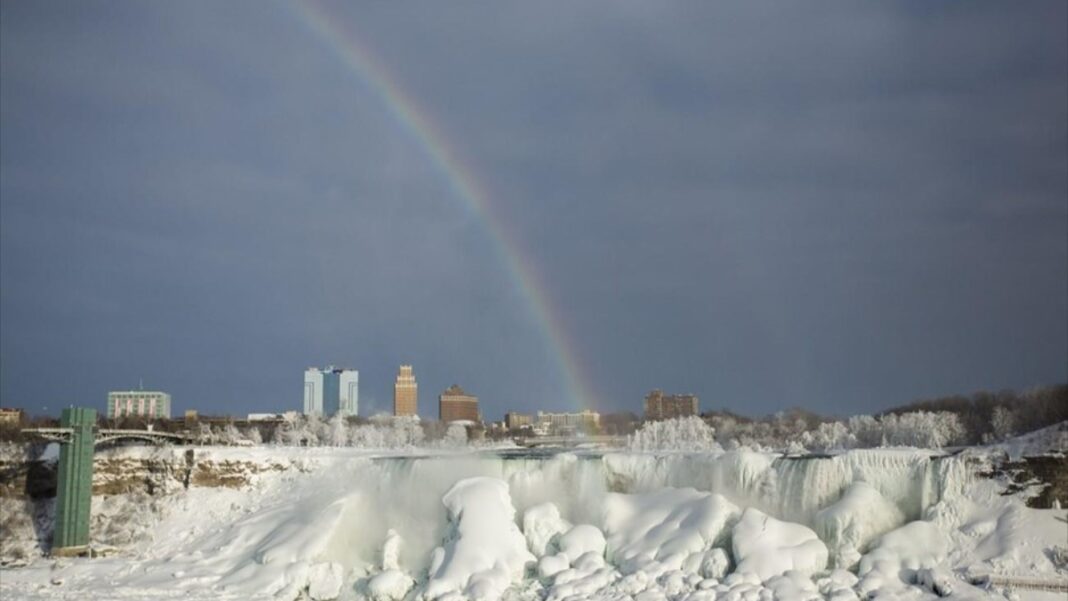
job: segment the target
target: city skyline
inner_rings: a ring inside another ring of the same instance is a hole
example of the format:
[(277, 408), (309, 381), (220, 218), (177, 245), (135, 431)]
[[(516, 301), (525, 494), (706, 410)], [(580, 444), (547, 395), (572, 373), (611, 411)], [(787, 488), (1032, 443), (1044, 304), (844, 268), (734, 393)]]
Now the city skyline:
[(512, 411), (636, 411), (648, 390), (694, 391), (708, 408), (759, 416), (797, 405), (831, 416), (874, 411), (918, 399), (979, 390), (1019, 389), (1068, 381), (1068, 178), (1066, 5), (854, 5), (827, 12), (787, 6), (773, 23), (759, 6), (563, 6), (549, 14), (529, 6), (451, 7), (449, 20), (394, 4), (68, 4), (0, 3), (0, 404), (53, 414), (73, 403), (103, 410), (107, 392), (144, 380), (173, 395), (174, 409), (239, 414), (299, 407), (294, 374), (308, 365), (342, 361), (363, 371), (361, 405), (388, 413), (397, 364), (414, 364), (427, 397), (455, 381), (477, 390), (489, 417)]

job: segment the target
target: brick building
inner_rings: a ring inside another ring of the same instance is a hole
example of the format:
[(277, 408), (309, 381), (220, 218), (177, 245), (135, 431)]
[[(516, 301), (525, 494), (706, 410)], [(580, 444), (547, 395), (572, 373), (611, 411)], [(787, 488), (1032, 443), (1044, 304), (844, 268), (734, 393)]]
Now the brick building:
[(660, 420), (699, 415), (699, 404), (698, 397), (693, 394), (674, 394), (666, 395), (660, 390), (654, 390), (645, 396), (645, 420)]
[(467, 394), (460, 386), (453, 384), (439, 396), (439, 418), (442, 422), (463, 421), (480, 422), (480, 417), (478, 406), (478, 398)]

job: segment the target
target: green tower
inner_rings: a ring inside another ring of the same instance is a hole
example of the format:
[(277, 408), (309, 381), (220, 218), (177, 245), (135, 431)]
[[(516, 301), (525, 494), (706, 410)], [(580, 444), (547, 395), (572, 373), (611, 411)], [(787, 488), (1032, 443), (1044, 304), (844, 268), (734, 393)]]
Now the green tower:
[(58, 489), (52, 552), (55, 555), (77, 555), (88, 551), (94, 441), (94, 428), (96, 420), (96, 410), (87, 408), (69, 408), (62, 411), (61, 427), (73, 429), (70, 441), (61, 445), (58, 474)]

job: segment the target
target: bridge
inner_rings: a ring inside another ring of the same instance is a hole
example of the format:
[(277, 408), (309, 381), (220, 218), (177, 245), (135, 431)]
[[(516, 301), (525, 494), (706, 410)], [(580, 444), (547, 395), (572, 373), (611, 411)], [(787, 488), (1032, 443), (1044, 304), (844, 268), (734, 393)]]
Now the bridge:
[(523, 438), (515, 441), (518, 445), (530, 448), (544, 446), (552, 446), (575, 447), (587, 445), (608, 446), (621, 446), (626, 443), (626, 437), (622, 436), (602, 435), (591, 435), (587, 436), (547, 436)]
[[(137, 440), (154, 444), (163, 444), (168, 443), (183, 444), (192, 442), (192, 437), (186, 434), (164, 432), (152, 430), (126, 429), (96, 429), (94, 439), (94, 445), (121, 440)], [(70, 443), (74, 434), (74, 428), (64, 427), (54, 428), (30, 428), (22, 429), (22, 433), (59, 443)]]
[(21, 430), (27, 434), (60, 443), (55, 525), (53, 536), (52, 554), (58, 556), (82, 555), (88, 551), (90, 514), (92, 494), (93, 451), (98, 444), (122, 440), (135, 440), (153, 444), (182, 443), (190, 441), (187, 435), (147, 430), (123, 429), (96, 429), (96, 412), (93, 408), (73, 408), (63, 409), (59, 428), (32, 428)]

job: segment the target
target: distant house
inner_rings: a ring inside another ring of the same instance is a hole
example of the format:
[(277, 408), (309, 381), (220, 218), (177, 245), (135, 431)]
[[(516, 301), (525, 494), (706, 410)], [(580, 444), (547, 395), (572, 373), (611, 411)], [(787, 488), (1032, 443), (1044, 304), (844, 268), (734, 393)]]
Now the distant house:
[(12, 425), (16, 426), (22, 423), (25, 415), (24, 411), (19, 408), (10, 408), (0, 407), (0, 425)]

